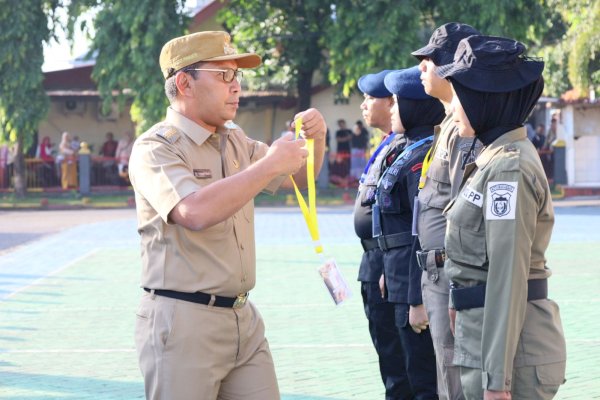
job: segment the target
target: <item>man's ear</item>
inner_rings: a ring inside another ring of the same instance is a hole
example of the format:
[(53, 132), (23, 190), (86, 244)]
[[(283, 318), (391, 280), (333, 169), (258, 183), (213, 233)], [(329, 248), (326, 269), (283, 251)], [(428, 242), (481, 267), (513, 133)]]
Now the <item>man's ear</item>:
[(179, 93), (184, 96), (189, 95), (191, 87), (191, 83), (190, 81), (191, 77), (188, 73), (180, 72), (182, 73), (178, 73), (175, 77), (175, 83)]

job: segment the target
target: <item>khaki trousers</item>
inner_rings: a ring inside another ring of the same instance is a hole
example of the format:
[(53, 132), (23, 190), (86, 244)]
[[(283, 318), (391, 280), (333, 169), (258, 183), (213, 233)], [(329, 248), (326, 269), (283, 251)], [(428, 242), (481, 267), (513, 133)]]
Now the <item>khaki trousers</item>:
[[(535, 366), (526, 366), (513, 369), (513, 375), (511, 393), (512, 400), (550, 400), (554, 398), (560, 386), (564, 381), (564, 377), (566, 362), (559, 362), (550, 364)], [(475, 368), (460, 367), (462, 385), (466, 400), (479, 400), (483, 399), (482, 377), (482, 370)]]
[(265, 335), (262, 318), (253, 304), (249, 302), (240, 309), (213, 307), (144, 293), (136, 317), (135, 338), (140, 367), (144, 377), (146, 398), (154, 400), (165, 399), (171, 400), (186, 399), (205, 400), (218, 399), (271, 400), (280, 398), (273, 362)]

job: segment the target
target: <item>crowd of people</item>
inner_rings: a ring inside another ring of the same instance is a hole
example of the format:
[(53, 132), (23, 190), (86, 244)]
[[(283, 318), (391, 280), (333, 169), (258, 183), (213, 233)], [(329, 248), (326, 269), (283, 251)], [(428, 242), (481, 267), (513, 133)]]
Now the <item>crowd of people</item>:
[[(49, 136), (42, 137), (38, 144), (34, 144), (26, 156), (29, 160), (26, 172), (31, 175), (29, 179), (31, 185), (45, 188), (58, 186), (65, 190), (78, 188), (78, 156), (82, 148), (82, 142), (78, 136), (66, 131), (61, 134), (58, 144), (53, 143)], [(93, 157), (91, 180), (93, 184), (118, 185), (128, 183), (128, 163), (135, 137), (131, 131), (127, 131), (117, 142), (112, 132), (107, 132), (97, 156)], [(10, 146), (6, 145), (1, 148), (0, 155), (0, 166), (3, 172), (0, 178), (0, 188), (6, 188), (10, 186), (10, 180), (14, 171), (13, 165), (16, 154), (16, 145)]]
[[(471, 400), (552, 399), (565, 379), (566, 348), (558, 306), (548, 296), (550, 270), (545, 257), (555, 219), (549, 186), (540, 157), (524, 125), (544, 89), (544, 62), (528, 56), (524, 44), (508, 38), (485, 35), (467, 24), (446, 23), (434, 31), (427, 45), (413, 52), (416, 67), (366, 74), (357, 81), (364, 100), (360, 106), (365, 123), (386, 133), (366, 161), (367, 132), (362, 123), (349, 130), (344, 119), (337, 122), (336, 176), (355, 176), (359, 184), (353, 216), (355, 232), (364, 251), (358, 273), (364, 307), (387, 399), (466, 399)], [(234, 122), (241, 92), (242, 68), (256, 68), (262, 59), (254, 53), (237, 53), (226, 32), (199, 32), (169, 40), (162, 48), (159, 61), (169, 105), (165, 119), (139, 137), (132, 150), (130, 175), (135, 194), (142, 253), (141, 298), (135, 325), (136, 348), (148, 399), (280, 399), (273, 361), (266, 338), (263, 320), (249, 296), (256, 279), (253, 198), (260, 192), (306, 185), (306, 140), (314, 139), (314, 168), (317, 175), (324, 159), (327, 127), (319, 110), (311, 109), (298, 113), (294, 119), (302, 118), (301, 139), (286, 129), (270, 146), (247, 137)]]

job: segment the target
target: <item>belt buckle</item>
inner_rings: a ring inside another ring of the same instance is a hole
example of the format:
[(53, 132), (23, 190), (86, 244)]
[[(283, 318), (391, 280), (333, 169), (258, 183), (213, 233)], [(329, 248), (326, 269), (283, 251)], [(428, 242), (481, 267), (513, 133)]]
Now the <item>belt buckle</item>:
[(249, 294), (247, 291), (246, 293), (238, 294), (236, 298), (232, 307), (233, 308), (235, 309), (242, 308), (245, 304), (249, 295)]

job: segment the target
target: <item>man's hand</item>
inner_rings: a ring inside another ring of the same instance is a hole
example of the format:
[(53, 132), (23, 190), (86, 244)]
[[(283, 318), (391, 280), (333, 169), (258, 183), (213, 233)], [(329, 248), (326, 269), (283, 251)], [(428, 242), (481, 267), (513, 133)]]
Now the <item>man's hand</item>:
[[(301, 135), (306, 139), (313, 138), (311, 139), (324, 140), (327, 128), (325, 121), (322, 115), (316, 108), (311, 108), (295, 115), (294, 120), (300, 117), (302, 118), (302, 122)], [(295, 131), (295, 123), (292, 123), (292, 131)]]
[(301, 138), (294, 140), (294, 135), (291, 133), (287, 133), (286, 135), (274, 141), (267, 152), (265, 158), (268, 158), (270, 164), (274, 169), (277, 175), (294, 175), (305, 163), (306, 159), (308, 156), (308, 151), (305, 147), (306, 141)]
[(456, 309), (450, 308), (449, 307), (448, 311), (450, 323), (450, 329), (453, 336), (455, 336), (455, 323), (456, 313)]
[(385, 278), (383, 274), (382, 274), (379, 280), (379, 286), (382, 298), (385, 298)]
[(484, 400), (512, 400), (511, 392), (509, 391), (495, 391), (485, 390), (484, 393)]
[(410, 305), (409, 316), (409, 322), (413, 331), (418, 334), (425, 330), (429, 323), (427, 315), (425, 308), (423, 304), (415, 306)]

